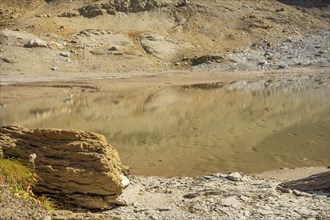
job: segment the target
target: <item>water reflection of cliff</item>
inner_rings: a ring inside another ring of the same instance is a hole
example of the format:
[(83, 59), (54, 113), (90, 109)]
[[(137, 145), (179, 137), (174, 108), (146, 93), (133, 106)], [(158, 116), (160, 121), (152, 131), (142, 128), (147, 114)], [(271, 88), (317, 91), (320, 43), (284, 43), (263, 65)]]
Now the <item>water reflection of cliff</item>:
[(36, 100), (25, 103), (10, 104), (1, 109), (1, 124), (18, 124), (30, 127), (54, 127), (90, 130), (102, 133), (107, 137), (108, 141), (118, 149), (124, 162), (132, 167), (132, 173), (150, 175), (196, 175), (205, 173), (232, 170), (239, 170), (247, 172), (256, 172), (283, 167), (318, 165), (327, 165), (329, 148), (329, 90), (325, 88), (281, 92), (276, 90), (268, 90), (261, 92), (255, 92), (229, 91), (218, 84), (213, 87), (188, 86), (163, 88), (152, 93), (143, 92), (120, 97), (104, 93)]

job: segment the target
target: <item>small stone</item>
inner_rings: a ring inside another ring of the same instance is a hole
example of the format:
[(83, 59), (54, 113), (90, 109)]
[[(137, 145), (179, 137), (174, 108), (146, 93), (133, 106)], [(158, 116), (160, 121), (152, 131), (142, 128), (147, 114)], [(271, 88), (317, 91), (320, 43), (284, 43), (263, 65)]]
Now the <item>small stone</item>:
[(232, 173), (228, 174), (227, 179), (231, 180), (232, 181), (238, 181), (242, 180), (243, 176), (239, 173), (237, 172)]
[(288, 37), (284, 42), (292, 43), (292, 41), (291, 37)]
[(311, 197), (311, 195), (307, 193), (299, 191), (294, 189), (292, 193), (297, 196), (304, 196)]
[(169, 211), (173, 208), (169, 207), (160, 207), (162, 208), (157, 208), (157, 210), (161, 212), (164, 211)]
[(50, 69), (54, 71), (58, 69), (58, 67), (52, 67), (52, 68)]
[(113, 46), (107, 50), (111, 51), (118, 51), (118, 48), (114, 46)]
[(128, 178), (123, 174), (120, 175), (121, 181), (121, 183), (123, 187), (127, 187), (129, 184), (130, 183)]
[(64, 49), (66, 47), (67, 43), (65, 42), (52, 42), (54, 41), (51, 42), (48, 44), (49, 48), (54, 49)]
[(51, 220), (52, 219), (51, 216), (46, 216), (42, 219), (47, 220)]
[(307, 216), (311, 214), (312, 212), (313, 214), (313, 212), (305, 207), (299, 207), (301, 208), (297, 209), (297, 212), (300, 214)]
[(283, 69), (287, 68), (287, 65), (285, 64), (279, 64), (278, 67), (278, 69)]
[(69, 57), (70, 56), (70, 52), (61, 52), (60, 55), (64, 57)]
[(269, 51), (266, 51), (264, 54), (264, 56), (271, 56), (273, 54)]
[(9, 59), (4, 57), (5, 58), (0, 59), (4, 62), (9, 63), (15, 63)]
[(265, 61), (259, 61), (257, 65), (259, 66), (263, 66), (267, 65), (267, 61), (263, 60)]
[(260, 209), (258, 209), (258, 212), (263, 215), (269, 215), (274, 214), (274, 212), (270, 210)]
[(249, 217), (250, 215), (250, 211), (246, 210), (244, 210), (244, 216)]
[(287, 188), (285, 188), (281, 186), (277, 186), (276, 189), (284, 193), (292, 193), (292, 190)]
[(246, 202), (250, 200), (250, 198), (243, 195), (241, 195), (240, 198), (243, 202)]
[(226, 199), (221, 199), (221, 203), (225, 206), (229, 206), (234, 208), (238, 208), (242, 205), (241, 204), (236, 198), (237, 197), (231, 196), (233, 197), (224, 198)]
[(214, 176), (208, 175), (202, 177), (207, 180), (214, 179)]
[(284, 8), (279, 8), (281, 9), (276, 9), (276, 12), (284, 12), (285, 11)]
[(199, 196), (201, 194), (197, 193), (188, 193), (190, 194), (186, 194), (182, 197), (189, 199), (191, 199)]
[(30, 40), (28, 43), (24, 44), (24, 47), (30, 48), (41, 47), (48, 47), (48, 43), (45, 41), (38, 39), (33, 39), (34, 40)]
[(71, 11), (69, 12), (64, 12), (57, 15), (59, 17), (70, 17), (68, 18), (79, 16), (79, 12), (75, 11)]

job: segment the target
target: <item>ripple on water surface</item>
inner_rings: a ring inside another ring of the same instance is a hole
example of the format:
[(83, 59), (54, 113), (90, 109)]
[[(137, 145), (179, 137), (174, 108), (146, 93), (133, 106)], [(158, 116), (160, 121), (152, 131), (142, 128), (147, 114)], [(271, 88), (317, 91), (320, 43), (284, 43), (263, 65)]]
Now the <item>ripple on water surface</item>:
[(219, 84), (205, 85), (199, 84), (192, 86), (177, 86), (145, 91), (134, 94), (119, 96), (106, 93), (82, 94), (73, 96), (31, 100), (24, 103), (12, 103), (1, 108), (1, 124), (17, 124), (32, 128), (42, 127), (49, 128), (80, 129), (96, 131), (105, 135), (109, 143), (116, 147), (124, 163), (130, 166), (132, 174), (143, 175), (170, 176), (191, 176), (223, 171), (259, 172), (284, 167), (317, 166), (329, 166), (329, 88), (311, 88), (286, 90), (268, 89), (257, 91), (246, 91), (230, 89)]

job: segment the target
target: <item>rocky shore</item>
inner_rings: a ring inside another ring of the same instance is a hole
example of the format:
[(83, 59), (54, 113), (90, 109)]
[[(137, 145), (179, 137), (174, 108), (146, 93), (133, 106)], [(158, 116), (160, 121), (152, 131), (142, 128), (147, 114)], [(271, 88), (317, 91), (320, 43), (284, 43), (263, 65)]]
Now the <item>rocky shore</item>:
[(280, 182), (274, 179), (265, 180), (260, 178), (233, 173), (227, 174), (218, 173), (210, 175), (193, 178), (175, 178), (171, 179), (157, 178), (147, 178), (131, 177), (131, 186), (123, 193), (122, 197), (130, 206), (116, 208), (112, 212), (124, 219), (229, 219), (326, 219), (330, 218), (330, 208), (329, 193), (306, 193), (295, 190), (286, 189), (279, 186)]
[[(32, 208), (12, 197), (2, 191), (3, 198), (0, 203), (2, 214), (2, 219), (51, 219), (56, 220), (79, 219), (199, 219), (301, 219), (330, 219), (330, 208), (329, 191), (325, 192), (320, 191), (316, 192), (304, 192), (280, 187), (281, 181), (274, 179), (265, 179), (257, 177), (245, 175), (240, 173), (218, 173), (214, 174), (190, 178), (186, 177), (170, 178), (148, 177), (143, 177), (129, 176), (130, 184), (119, 198), (123, 205), (115, 205), (103, 211), (96, 211), (78, 210), (73, 211), (61, 210), (46, 212), (40, 209)], [(12, 215), (14, 209), (16, 214)]]
[(307, 178), (290, 182), (268, 177), (273, 174), (263, 175), (265, 178), (235, 172), (231, 173), (217, 173), (196, 177), (175, 177), (171, 178), (153, 177), (142, 177), (132, 175), (124, 176), (127, 172), (121, 163), (116, 151), (111, 145), (107, 144), (103, 136), (92, 132), (70, 131), (55, 129), (28, 129), (17, 126), (2, 126), (0, 130), (0, 148), (2, 156), (20, 159), (31, 166), (38, 176), (36, 185), (32, 188), (35, 193), (46, 195), (55, 202), (57, 210), (51, 211), (45, 211), (42, 207), (20, 199), (6, 189), (6, 182), (2, 178), (0, 207), (1, 219), (45, 219), (49, 220), (86, 219), (222, 219), (330, 219), (330, 171), (326, 169), (289, 169), (281, 171), (288, 173), (298, 173), (304, 177), (313, 173), (317, 174)]

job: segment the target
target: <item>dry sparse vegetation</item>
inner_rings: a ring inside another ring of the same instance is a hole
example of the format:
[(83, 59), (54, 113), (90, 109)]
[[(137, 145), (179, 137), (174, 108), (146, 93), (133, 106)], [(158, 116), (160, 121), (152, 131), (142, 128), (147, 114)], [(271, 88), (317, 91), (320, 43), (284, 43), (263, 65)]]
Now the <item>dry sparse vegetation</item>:
[(53, 209), (53, 203), (43, 195), (39, 197), (36, 197), (31, 190), (32, 186), (36, 183), (36, 176), (33, 171), (19, 162), (15, 160), (11, 159), (6, 159), (0, 158), (0, 188), (8, 190), (12, 192), (15, 196), (24, 200), (32, 203), (41, 205), (44, 209), (49, 210)]
[(0, 181), (3, 185), (4, 187), (8, 187), (16, 191), (25, 190), (23, 191), (28, 191), (35, 182), (35, 176), (31, 170), (23, 165), (17, 161), (10, 159), (2, 159), (4, 158), (0, 159)]

